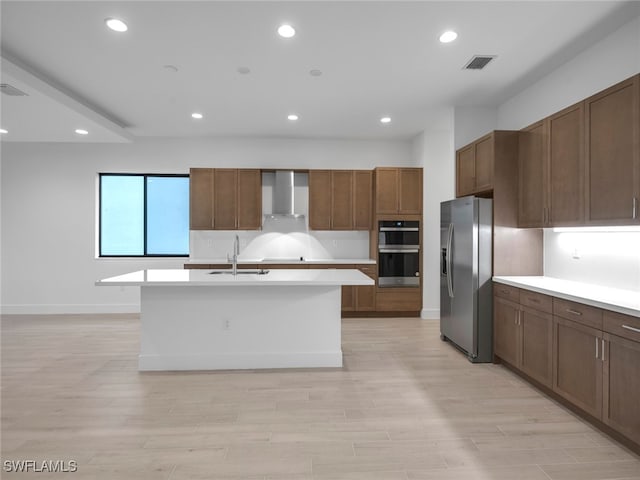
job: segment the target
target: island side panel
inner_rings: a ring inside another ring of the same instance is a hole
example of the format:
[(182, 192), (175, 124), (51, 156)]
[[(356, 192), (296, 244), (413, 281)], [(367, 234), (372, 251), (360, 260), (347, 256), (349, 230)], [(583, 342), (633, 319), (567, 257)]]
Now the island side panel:
[(194, 370), (335, 367), (342, 367), (341, 334), (341, 286), (141, 286), (141, 341), (139, 361), (139, 370)]

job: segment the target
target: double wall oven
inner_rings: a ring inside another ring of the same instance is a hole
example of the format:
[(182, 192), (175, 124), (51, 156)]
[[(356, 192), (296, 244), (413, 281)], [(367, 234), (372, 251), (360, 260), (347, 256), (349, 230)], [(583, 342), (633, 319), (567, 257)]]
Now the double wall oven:
[(378, 224), (378, 287), (416, 287), (420, 285), (420, 222), (403, 220), (380, 220)]

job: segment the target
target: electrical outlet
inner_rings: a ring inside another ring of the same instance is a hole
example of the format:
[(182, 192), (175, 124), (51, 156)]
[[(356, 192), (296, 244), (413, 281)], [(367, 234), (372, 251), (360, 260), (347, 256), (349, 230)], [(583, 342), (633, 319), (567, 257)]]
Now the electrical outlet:
[(337, 247), (338, 245), (338, 240), (335, 240), (335, 238), (332, 242), (333, 247)]
[(580, 259), (581, 257), (580, 252), (578, 248), (573, 248), (572, 253), (572, 258), (575, 259)]
[(207, 242), (207, 247), (211, 249), (212, 247), (213, 249), (213, 241), (212, 239), (208, 239)]
[(230, 328), (230, 320), (228, 319), (224, 319), (222, 323), (223, 323), (223, 330), (229, 330)]

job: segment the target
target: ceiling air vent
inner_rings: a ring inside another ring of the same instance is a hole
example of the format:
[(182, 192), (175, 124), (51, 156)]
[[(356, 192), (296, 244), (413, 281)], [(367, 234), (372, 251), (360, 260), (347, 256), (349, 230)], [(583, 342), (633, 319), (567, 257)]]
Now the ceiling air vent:
[(494, 56), (487, 55), (475, 55), (462, 69), (475, 70), (480, 70), (484, 68), (490, 62), (497, 56), (493, 55)]
[(4, 94), (11, 96), (28, 96), (28, 94), (8, 84), (2, 83), (4, 84), (0, 84), (0, 91)]

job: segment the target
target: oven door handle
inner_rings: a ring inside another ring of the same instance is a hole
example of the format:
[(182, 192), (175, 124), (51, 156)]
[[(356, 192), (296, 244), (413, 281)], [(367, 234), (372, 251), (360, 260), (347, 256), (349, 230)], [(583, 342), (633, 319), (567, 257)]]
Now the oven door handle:
[(381, 253), (419, 253), (419, 249), (392, 249), (380, 248), (379, 251)]
[(454, 297), (452, 274), (453, 274), (451, 266), (452, 260), (452, 251), (453, 229), (453, 225), (451, 222), (449, 225), (448, 232), (447, 247), (446, 254), (447, 284), (449, 297), (452, 298)]
[(418, 232), (420, 228), (414, 227), (381, 227), (380, 226), (379, 231), (384, 232), (397, 232), (395, 231), (404, 232)]

